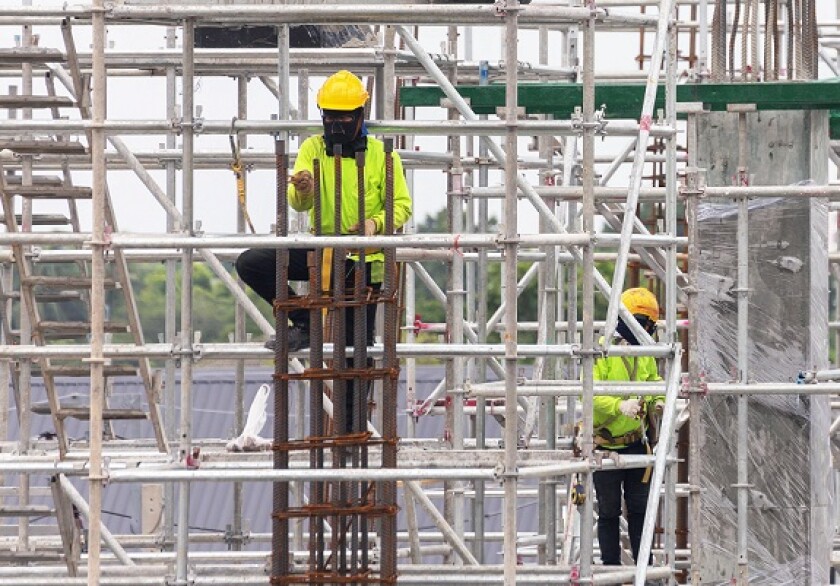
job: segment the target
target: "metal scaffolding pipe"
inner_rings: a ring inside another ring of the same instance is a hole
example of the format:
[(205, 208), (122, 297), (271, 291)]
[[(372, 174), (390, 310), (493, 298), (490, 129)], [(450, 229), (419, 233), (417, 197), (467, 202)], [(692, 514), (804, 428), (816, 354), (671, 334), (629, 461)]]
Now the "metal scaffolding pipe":
[[(91, 524), (91, 510), (88, 504), (64, 474), (59, 474), (58, 477), (61, 488), (65, 494), (86, 520)], [(105, 525), (101, 524), (100, 530), (102, 539), (112, 552), (117, 559), (125, 566), (136, 566), (134, 562), (119, 542)]]
[[(176, 23), (188, 19), (201, 23), (250, 24), (257, 22), (267, 24), (412, 24), (446, 25), (454, 23), (500, 26), (504, 24), (495, 6), (456, 6), (394, 3), (382, 5), (332, 3), (328, 5), (284, 5), (281, 11), (277, 6), (253, 5), (179, 5), (137, 6), (111, 5), (102, 13), (109, 23), (136, 20), (147, 20)], [(587, 19), (591, 15), (603, 25), (616, 24), (655, 24), (655, 17), (635, 14), (618, 14), (601, 9), (578, 8), (562, 6), (534, 6), (521, 6), (518, 20), (523, 24), (563, 24)], [(21, 17), (34, 18), (57, 17), (84, 19), (97, 12), (89, 7), (66, 6), (62, 8), (0, 8), (0, 17)]]
[[(831, 200), (840, 199), (840, 185), (814, 185), (768, 186), (755, 185), (745, 186), (706, 186), (703, 191), (704, 196), (717, 198), (800, 198), (804, 197), (827, 198)], [(568, 201), (579, 201), (582, 196), (582, 189), (579, 185), (574, 187), (556, 186), (538, 186), (533, 188), (540, 197), (554, 197)], [(624, 202), (627, 198), (627, 188), (598, 186), (594, 188), (596, 201), (605, 201)], [(665, 201), (668, 187), (645, 187), (639, 189), (639, 201)], [(468, 195), (475, 197), (498, 198), (504, 197), (504, 187), (472, 187), (467, 189)], [(524, 193), (520, 192), (520, 197), (525, 197)]]
[[(634, 160), (630, 176), (630, 184), (625, 205), (618, 256), (615, 265), (607, 312), (604, 337), (609, 340), (614, 333), (622, 304), (620, 298), (623, 288), (636, 213), (639, 191), (641, 186), (645, 154), (649, 137), (659, 80), (659, 76), (665, 51), (669, 25), (674, 0), (662, 0), (654, 43), (651, 50), (650, 63), (640, 120), (640, 130), (637, 141)], [(629, 321), (636, 322), (632, 316), (624, 321), (630, 325)], [(676, 83), (676, 80), (669, 80), (669, 83)]]
[[(429, 121), (408, 121), (402, 120), (366, 121), (366, 125), (373, 133), (391, 135), (396, 134), (435, 135), (447, 132), (467, 136), (503, 136), (505, 132), (504, 122), (496, 120), (442, 120)], [(196, 120), (196, 134), (228, 136), (231, 132), (250, 134), (270, 134), (284, 132), (299, 134), (316, 134), (323, 131), (322, 124), (315, 121), (279, 120), (240, 120), (234, 121)], [(99, 128), (108, 135), (133, 134), (147, 135), (162, 134), (173, 131), (183, 132), (184, 122), (176, 120), (105, 120)], [(33, 132), (78, 133), (86, 132), (94, 127), (90, 120), (63, 120), (4, 120), (4, 128), (11, 133)], [(538, 120), (523, 120), (518, 122), (520, 132), (529, 135), (577, 135), (580, 131), (570, 121)], [(639, 125), (633, 122), (616, 120), (609, 123), (610, 136), (633, 136), (639, 132)], [(650, 136), (668, 137), (676, 132), (672, 129), (652, 124), (649, 129)]]
[[(293, 248), (333, 248), (337, 247), (352, 248), (366, 246), (370, 248), (419, 248), (448, 247), (454, 249), (461, 247), (477, 248), (482, 247), (501, 248), (500, 236), (492, 234), (416, 234), (397, 236), (314, 236), (300, 234), (281, 237), (273, 236), (229, 236), (221, 237), (188, 235), (182, 236), (147, 236), (136, 234), (121, 233), (112, 235), (110, 245), (115, 248), (188, 248), (195, 249), (218, 248), (228, 246), (239, 248), (270, 248), (274, 249)], [(522, 246), (554, 245), (561, 246), (584, 246), (590, 244), (592, 237), (587, 234), (534, 234), (516, 236)], [(598, 237), (604, 242), (616, 242), (615, 237), (606, 235)]]

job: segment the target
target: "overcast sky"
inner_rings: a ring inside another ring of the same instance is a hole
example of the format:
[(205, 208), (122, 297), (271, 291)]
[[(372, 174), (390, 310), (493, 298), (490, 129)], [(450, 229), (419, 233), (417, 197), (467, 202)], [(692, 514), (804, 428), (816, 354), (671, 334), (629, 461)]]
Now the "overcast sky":
[[(234, 177), (228, 169), (214, 171), (195, 171), (195, 219), (201, 221), (203, 230), (210, 233), (227, 233), (235, 231), (236, 203)], [(108, 183), (115, 203), (120, 231), (156, 232), (165, 231), (165, 214), (130, 171), (111, 171)], [(113, 119), (165, 119), (165, 84), (161, 78), (130, 77), (111, 77), (109, 81), (108, 116)], [(597, 71), (638, 71), (638, 65), (634, 58), (639, 50), (639, 33), (603, 32), (597, 37), (596, 66)], [(236, 80), (229, 78), (199, 77), (195, 84), (195, 103), (203, 108), (203, 117), (209, 120), (230, 120), (236, 113)], [(265, 170), (249, 173), (249, 211), (259, 233), (267, 232), (274, 217), (273, 172)], [(444, 173), (428, 170), (415, 173), (413, 188), (416, 222), (446, 206)], [(165, 46), (165, 27), (114, 27), (109, 28), (109, 40), (114, 51), (124, 52), (159, 49)], [(501, 56), (500, 28), (473, 29), (473, 59), (498, 60)], [(278, 109), (275, 100), (257, 79), (249, 83), (249, 118), (268, 119)], [(537, 31), (522, 30), (519, 44), (520, 60), (538, 63)], [(446, 30), (440, 27), (421, 28), (420, 40), (431, 52), (440, 52)], [(58, 27), (36, 27), (41, 46), (63, 48)], [(201, 135), (196, 142), (196, 149), (229, 151), (227, 137)], [(150, 150), (163, 143), (163, 136), (126, 136), (125, 141), (137, 150)], [(536, 232), (536, 217), (527, 204), (521, 204), (520, 233)], [(19, 27), (0, 27), (0, 46), (13, 47), (20, 32)], [(434, 137), (417, 137), (417, 147), (426, 151), (442, 151), (445, 141)], [(560, 33), (550, 33), (549, 65), (560, 65)], [(83, 27), (76, 27), (76, 42), (80, 51), (90, 50), (90, 32)], [(312, 78), (310, 85), (310, 118), (317, 116), (314, 98), (323, 78)], [(250, 136), (249, 147), (262, 150), (271, 149), (271, 137)], [(417, 118), (440, 119), (444, 117), (444, 110), (428, 108), (417, 110)], [(819, 19), (835, 18), (835, 3), (821, 2)], [(597, 147), (605, 152), (616, 152), (627, 140), (608, 140)], [(58, 6), (78, 3), (61, 0), (32, 0), (33, 6)], [(79, 171), (73, 175), (78, 184), (87, 184), (88, 175)], [(161, 186), (165, 186), (165, 174), (153, 169), (153, 175)], [(297, 104), (297, 83), (291, 82), (291, 102)], [(532, 155), (526, 150), (527, 139), (522, 140), (519, 154)], [(83, 223), (88, 224), (89, 209), (82, 206)], [(2, 0), (16, 5), (25, 5), (24, 0)], [(43, 83), (37, 80), (36, 93), (43, 93)], [(499, 174), (493, 174), (490, 183), (500, 183)], [(6, 85), (18, 84), (17, 80), (4, 79)], [(648, 34), (647, 51), (652, 44)], [(37, 118), (48, 114), (35, 112)]]

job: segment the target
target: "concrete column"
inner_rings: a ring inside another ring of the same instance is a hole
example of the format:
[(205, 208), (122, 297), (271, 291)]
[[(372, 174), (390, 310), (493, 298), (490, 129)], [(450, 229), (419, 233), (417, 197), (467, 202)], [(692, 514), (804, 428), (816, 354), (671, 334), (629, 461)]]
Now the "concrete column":
[[(828, 584), (833, 527), (831, 509), (831, 460), (829, 450), (830, 401), (829, 397), (790, 395), (749, 398), (746, 439), (748, 472), (747, 541), (746, 560), (737, 558), (737, 467), (738, 445), (737, 397), (711, 397), (704, 400), (700, 424), (704, 440), (699, 463), (703, 480), (701, 502), (705, 526), (692, 529), (692, 547), (699, 557), (702, 584), (745, 582), (738, 565), (746, 563), (747, 579), (750, 583)], [(801, 370), (824, 368), (828, 362), (828, 313), (827, 206), (824, 200), (779, 198), (750, 200), (748, 207), (748, 275), (747, 378), (750, 382), (793, 381)], [(709, 382), (727, 382), (738, 378), (737, 277), (737, 201), (703, 202), (699, 211), (699, 311), (691, 319), (698, 329), (701, 368)], [(808, 180), (827, 183), (827, 111), (805, 112), (754, 112), (747, 115), (746, 173), (753, 185), (786, 185)], [(700, 118), (697, 137), (699, 166), (706, 169), (708, 186), (732, 185), (738, 175), (738, 114), (714, 113)]]

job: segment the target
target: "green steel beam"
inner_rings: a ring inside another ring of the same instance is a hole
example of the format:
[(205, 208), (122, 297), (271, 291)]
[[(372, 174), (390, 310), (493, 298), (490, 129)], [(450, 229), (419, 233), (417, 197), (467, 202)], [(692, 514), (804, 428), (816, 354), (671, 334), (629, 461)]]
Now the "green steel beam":
[[(704, 84), (685, 84), (677, 86), (677, 102), (701, 102), (710, 111), (725, 111), (728, 104), (755, 104), (758, 110), (840, 109), (840, 79), (790, 82)], [(529, 114), (551, 114), (558, 119), (568, 119), (576, 107), (582, 104), (582, 84), (562, 83), (522, 83), (518, 89), (518, 104)], [(601, 83), (596, 86), (596, 106), (606, 105), (606, 118), (619, 119), (637, 119), (641, 111), (645, 87), (642, 83)], [(458, 86), (459, 93), (469, 100), (476, 114), (495, 114), (498, 107), (503, 107), (505, 102), (505, 89), (503, 85), (496, 84), (485, 86)], [(419, 107), (439, 107), (444, 94), (437, 86), (416, 86), (400, 88), (400, 105)], [(657, 93), (656, 108), (664, 108), (664, 85), (660, 85)]]

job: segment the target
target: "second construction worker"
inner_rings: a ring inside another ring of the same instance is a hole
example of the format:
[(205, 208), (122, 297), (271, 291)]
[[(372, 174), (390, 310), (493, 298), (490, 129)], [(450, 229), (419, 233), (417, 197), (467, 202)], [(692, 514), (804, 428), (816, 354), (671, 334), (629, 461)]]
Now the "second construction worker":
[[(594, 472), (593, 478), (598, 504), (598, 525), (597, 530), (602, 563), (606, 565), (621, 565), (619, 529), (622, 506), (622, 491), (627, 508), (627, 523), (633, 558), (637, 561), (650, 486), (650, 468), (628, 468)], [(597, 449), (622, 454), (651, 454), (647, 433), (648, 424), (656, 413), (661, 413), (665, 396), (617, 396), (595, 395), (594, 400), (594, 442)], [(654, 357), (607, 356), (595, 361), (594, 381), (661, 381)], [(657, 299), (649, 290), (642, 288), (631, 288), (622, 293), (621, 301), (647, 332), (653, 335), (659, 315)], [(638, 339), (620, 318), (616, 330), (622, 344), (639, 345)]]
[[(309, 211), (311, 223), (315, 224), (314, 205), (314, 160), (320, 160), (321, 234), (335, 235), (335, 211), (336, 181), (334, 151), (336, 144), (341, 147), (341, 217), (340, 234), (371, 236), (384, 233), (386, 190), (385, 166), (386, 156), (383, 142), (369, 135), (365, 123), (365, 105), (369, 96), (361, 80), (349, 71), (341, 70), (329, 77), (317, 93), (317, 104), (321, 112), (324, 134), (309, 137), (300, 145), (288, 191), (289, 204), (297, 211)], [(242, 253), (235, 262), (239, 277), (270, 305), (275, 297), (275, 251), (271, 249), (251, 249)], [(393, 152), (394, 230), (399, 229), (411, 216), (412, 204), (399, 156)], [(309, 309), (302, 308), (289, 311), (288, 350), (292, 352), (309, 346)], [(307, 255), (312, 249), (289, 249), (289, 281), (309, 281)], [(378, 290), (384, 275), (384, 254), (380, 251), (366, 253), (366, 284)], [(358, 177), (355, 156), (364, 151), (365, 226), (360, 226), (358, 211)], [(349, 256), (345, 262), (345, 284), (352, 291), (355, 276), (355, 259)], [(367, 305), (367, 344), (372, 345), (375, 319), (375, 305)], [(346, 344), (353, 345), (352, 309), (345, 312), (346, 320)], [(274, 337), (265, 345), (273, 349)]]

